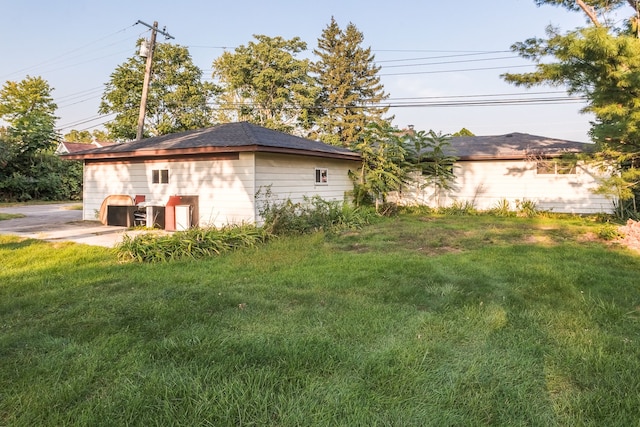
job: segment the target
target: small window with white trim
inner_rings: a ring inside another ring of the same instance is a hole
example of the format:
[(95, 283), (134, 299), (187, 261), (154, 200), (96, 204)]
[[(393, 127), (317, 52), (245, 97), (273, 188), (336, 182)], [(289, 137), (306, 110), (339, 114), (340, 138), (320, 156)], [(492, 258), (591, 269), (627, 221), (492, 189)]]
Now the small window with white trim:
[(327, 185), (328, 183), (328, 169), (326, 168), (316, 168), (315, 171), (315, 183), (318, 185)]
[(169, 173), (168, 169), (155, 169), (157, 170), (152, 170), (152, 183), (155, 184), (168, 184), (169, 182)]
[(576, 174), (576, 166), (575, 162), (569, 161), (559, 160), (554, 161), (541, 161), (537, 162), (537, 166), (536, 171), (538, 175), (554, 175)]

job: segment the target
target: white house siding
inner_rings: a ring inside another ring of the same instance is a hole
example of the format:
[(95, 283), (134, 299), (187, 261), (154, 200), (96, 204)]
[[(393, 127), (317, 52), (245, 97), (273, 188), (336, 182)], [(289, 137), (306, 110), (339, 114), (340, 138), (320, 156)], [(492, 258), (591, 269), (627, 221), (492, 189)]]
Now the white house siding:
[[(111, 194), (145, 195), (147, 201), (157, 202), (163, 206), (172, 195), (199, 195), (199, 222), (201, 226), (255, 221), (254, 198), (254, 153), (241, 153), (238, 160), (222, 160), (170, 161), (162, 160), (142, 162), (133, 162), (93, 163), (85, 164), (84, 173), (84, 210), (83, 215), (85, 220), (94, 220), (104, 199)], [(169, 169), (169, 184), (152, 184), (152, 172), (156, 169)]]
[[(353, 190), (353, 184), (348, 175), (349, 170), (356, 171), (360, 166), (360, 160), (355, 161), (304, 156), (266, 153), (256, 153), (256, 190), (264, 191), (269, 188), (274, 198), (278, 200), (290, 199), (294, 202), (302, 201), (305, 196), (311, 197), (316, 195), (327, 201), (346, 201), (347, 194)], [(316, 185), (315, 180), (315, 174), (316, 168), (326, 168), (328, 172), (328, 184)]]
[(396, 199), (402, 204), (421, 204), (434, 207), (451, 205), (454, 201), (473, 203), (476, 209), (485, 210), (493, 208), (503, 200), (509, 201), (511, 208), (515, 211), (516, 201), (530, 200), (536, 202), (538, 209), (561, 213), (579, 213), (584, 214), (606, 212), (612, 212), (612, 201), (591, 191), (598, 186), (599, 177), (603, 175), (595, 168), (579, 162), (575, 174), (537, 174), (535, 162), (519, 161), (496, 161), (471, 161), (457, 162), (455, 169), (456, 180), (454, 190), (438, 197), (433, 188), (420, 189), (416, 186), (411, 186), (403, 191)]

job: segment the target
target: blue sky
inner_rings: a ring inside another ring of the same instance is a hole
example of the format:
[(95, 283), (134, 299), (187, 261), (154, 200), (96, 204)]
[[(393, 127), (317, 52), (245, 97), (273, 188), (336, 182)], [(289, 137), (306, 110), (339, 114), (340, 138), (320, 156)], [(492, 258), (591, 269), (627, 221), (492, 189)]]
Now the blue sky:
[[(518, 105), (486, 105), (487, 101), (559, 97), (566, 95), (561, 88), (541, 87), (527, 90), (507, 84), (500, 77), (500, 73), (533, 71), (529, 63), (509, 52), (509, 45), (533, 36), (542, 37), (546, 26), (551, 24), (567, 30), (586, 24), (583, 15), (550, 6), (536, 7), (533, 0), (487, 0), (483, 1), (397, 0), (393, 2), (376, 2), (369, 0), (331, 0), (310, 2), (285, 0), (255, 1), (132, 0), (84, 1), (0, 0), (3, 22), (0, 28), (0, 83), (10, 80), (19, 81), (27, 75), (44, 77), (54, 89), (53, 94), (58, 106), (58, 125), (63, 133), (73, 128), (91, 130), (107, 119), (99, 117), (97, 110), (104, 85), (115, 68), (136, 52), (135, 40), (149, 35), (147, 27), (133, 24), (139, 20), (152, 24), (155, 20), (175, 38), (172, 42), (188, 47), (195, 62), (209, 79), (212, 63), (223, 51), (248, 42), (257, 34), (290, 38), (297, 36), (308, 43), (308, 56), (333, 15), (342, 29), (351, 21), (364, 35), (364, 45), (371, 47), (382, 70), (380, 74), (392, 105), (412, 103), (420, 106), (393, 107), (394, 125), (402, 128), (410, 124), (417, 129), (453, 133), (465, 127), (480, 136), (520, 132), (587, 142), (590, 116), (579, 113), (584, 104), (572, 102), (535, 105), (529, 102)], [(451, 106), (461, 101), (465, 106)]]

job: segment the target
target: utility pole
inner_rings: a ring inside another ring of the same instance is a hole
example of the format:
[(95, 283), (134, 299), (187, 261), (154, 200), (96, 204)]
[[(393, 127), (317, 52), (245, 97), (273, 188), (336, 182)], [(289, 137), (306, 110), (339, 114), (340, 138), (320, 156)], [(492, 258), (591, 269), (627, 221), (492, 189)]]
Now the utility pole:
[(144, 121), (146, 113), (146, 107), (151, 76), (153, 57), (155, 47), (156, 35), (158, 33), (164, 35), (166, 39), (174, 39), (174, 37), (169, 34), (164, 30), (158, 30), (158, 24), (155, 20), (153, 26), (139, 20), (138, 20), (136, 24), (141, 24), (151, 29), (151, 35), (148, 47), (144, 79), (139, 112), (136, 140), (141, 140), (143, 135), (144, 125)]

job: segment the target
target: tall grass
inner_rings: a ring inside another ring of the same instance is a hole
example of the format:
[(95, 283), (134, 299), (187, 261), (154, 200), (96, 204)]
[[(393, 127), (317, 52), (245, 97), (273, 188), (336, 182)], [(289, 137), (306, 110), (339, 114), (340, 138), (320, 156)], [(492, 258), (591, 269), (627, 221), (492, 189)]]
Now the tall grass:
[(124, 234), (123, 241), (116, 246), (119, 259), (123, 261), (154, 262), (161, 262), (173, 260), (192, 259), (198, 259), (217, 255), (242, 248), (251, 248), (266, 241), (270, 236), (264, 229), (255, 227), (251, 225), (231, 225), (220, 228), (193, 228), (167, 235), (152, 233), (145, 233), (132, 236)]
[(118, 262), (108, 249), (0, 237), (0, 425), (22, 426), (45, 425), (283, 425), (399, 425), (433, 426), (460, 425), (628, 426), (638, 424), (640, 385), (640, 309), (640, 256), (605, 242), (583, 239), (599, 226), (582, 219), (401, 215), (348, 233), (319, 233), (279, 238), (253, 248), (226, 252), (219, 257), (154, 264)]

